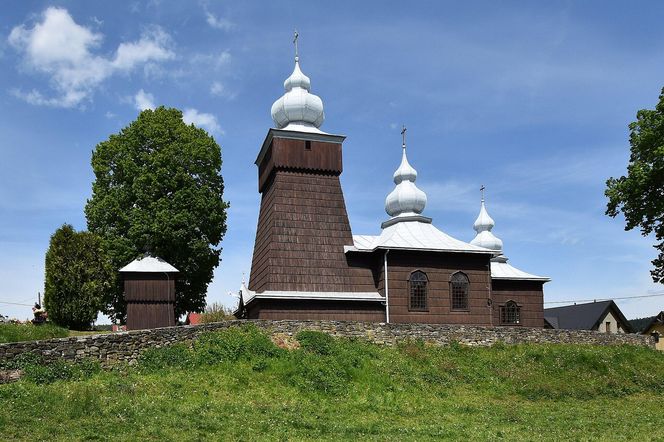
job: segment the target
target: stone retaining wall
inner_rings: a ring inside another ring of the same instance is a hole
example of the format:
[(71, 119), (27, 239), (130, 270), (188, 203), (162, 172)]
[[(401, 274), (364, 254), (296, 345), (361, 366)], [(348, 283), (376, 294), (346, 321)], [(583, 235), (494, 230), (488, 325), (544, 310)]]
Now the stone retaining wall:
[(105, 366), (120, 361), (134, 363), (143, 350), (193, 340), (201, 333), (251, 323), (273, 335), (293, 335), (302, 330), (318, 330), (334, 336), (365, 339), (378, 344), (391, 345), (409, 339), (419, 339), (439, 345), (446, 345), (452, 342), (476, 346), (489, 346), (498, 342), (509, 344), (528, 343), (565, 343), (603, 345), (614, 345), (627, 344), (654, 348), (654, 340), (650, 336), (630, 334), (609, 334), (590, 331), (568, 330), (555, 330), (520, 327), (490, 327), (424, 324), (397, 324), (327, 321), (297, 321), (236, 320), (193, 326), (183, 326), (46, 340), (16, 343), (0, 344), (0, 364), (11, 360), (21, 353), (30, 352), (39, 354), (46, 360), (60, 359), (73, 360), (88, 358), (99, 359)]

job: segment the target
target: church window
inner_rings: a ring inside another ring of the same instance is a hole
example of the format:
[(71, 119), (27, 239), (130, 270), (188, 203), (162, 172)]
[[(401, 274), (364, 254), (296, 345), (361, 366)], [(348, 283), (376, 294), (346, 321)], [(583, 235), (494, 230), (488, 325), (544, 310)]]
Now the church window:
[(501, 324), (508, 324), (517, 325), (521, 323), (520, 318), (520, 308), (515, 301), (508, 301), (506, 304), (500, 307), (500, 316)]
[(450, 282), (451, 304), (452, 310), (469, 310), (469, 279), (463, 272), (458, 272), (453, 274)]
[(410, 293), (409, 302), (409, 309), (423, 311), (427, 310), (427, 289), (428, 279), (425, 273), (420, 271), (416, 271), (411, 274), (409, 280), (409, 289)]

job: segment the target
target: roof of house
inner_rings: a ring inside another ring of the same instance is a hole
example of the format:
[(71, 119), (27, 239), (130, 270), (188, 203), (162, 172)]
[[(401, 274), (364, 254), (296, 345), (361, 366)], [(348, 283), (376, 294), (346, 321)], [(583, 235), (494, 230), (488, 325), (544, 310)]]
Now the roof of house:
[(144, 257), (138, 258), (133, 261), (119, 270), (119, 272), (153, 273), (176, 273), (180, 271), (159, 257), (145, 256)]
[(642, 326), (643, 327), (638, 327), (634, 326), (634, 321), (630, 321), (630, 325), (632, 325), (635, 331), (639, 333), (647, 333), (654, 325), (659, 324), (664, 324), (664, 311), (662, 311), (655, 316), (648, 318), (643, 318), (640, 320), (646, 320)]
[(594, 330), (599, 326), (599, 322), (603, 319), (608, 311), (611, 309), (627, 332), (631, 332), (631, 326), (628, 320), (624, 316), (613, 300), (589, 303), (544, 309), (544, 316), (546, 320), (556, 328), (564, 329), (587, 330)]

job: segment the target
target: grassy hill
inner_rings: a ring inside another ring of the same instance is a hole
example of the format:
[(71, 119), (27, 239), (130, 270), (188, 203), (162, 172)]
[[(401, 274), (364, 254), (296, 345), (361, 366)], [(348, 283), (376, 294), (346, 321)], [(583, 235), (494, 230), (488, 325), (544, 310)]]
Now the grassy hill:
[(274, 345), (266, 335), (251, 326), (206, 334), (190, 348), (182, 345), (148, 351), (137, 364), (102, 372), (95, 363), (42, 365), (28, 357), (7, 368), (22, 368), (26, 375), (19, 383), (0, 385), (0, 439), (9, 440), (403, 440), (477, 439), (534, 440), (651, 440), (661, 437), (661, 406), (664, 389), (664, 354), (643, 348), (564, 345), (497, 345), (491, 348), (433, 347), (415, 342), (392, 348), (347, 340), (337, 340), (316, 332), (299, 333), (298, 342), (285, 340), (285, 349)]

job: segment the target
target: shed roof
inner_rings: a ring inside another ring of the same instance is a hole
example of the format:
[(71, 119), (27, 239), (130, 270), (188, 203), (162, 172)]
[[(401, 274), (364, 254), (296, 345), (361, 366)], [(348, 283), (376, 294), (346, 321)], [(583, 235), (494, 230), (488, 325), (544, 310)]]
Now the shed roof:
[(159, 257), (145, 256), (144, 257), (138, 258), (133, 261), (119, 270), (119, 272), (126, 273), (130, 272), (141, 273), (177, 273), (179, 270)]
[(631, 327), (629, 323), (613, 300), (589, 303), (544, 309), (544, 316), (552, 325), (557, 322), (558, 328), (563, 329), (586, 330), (595, 330), (599, 325), (599, 321), (603, 319), (606, 314), (609, 310), (616, 314), (618, 320), (620, 321), (627, 332), (631, 332)]

